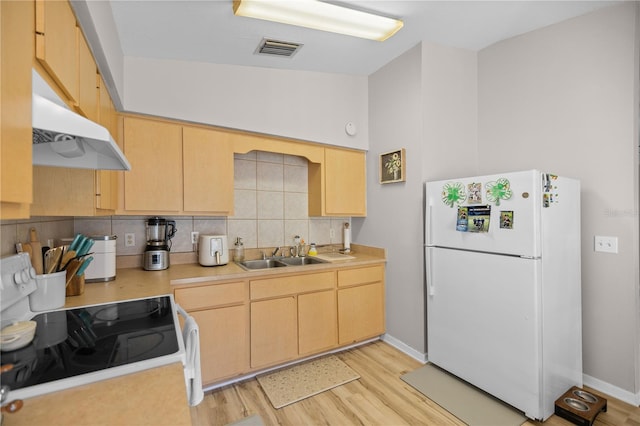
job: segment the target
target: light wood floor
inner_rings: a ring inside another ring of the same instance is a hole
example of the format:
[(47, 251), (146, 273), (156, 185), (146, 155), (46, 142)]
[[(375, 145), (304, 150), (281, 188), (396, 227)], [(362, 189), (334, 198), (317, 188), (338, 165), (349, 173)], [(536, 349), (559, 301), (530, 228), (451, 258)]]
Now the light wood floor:
[[(214, 425), (224, 425), (258, 413), (266, 425), (430, 425), (465, 425), (463, 423), (400, 379), (403, 374), (421, 367), (421, 363), (381, 341), (377, 341), (336, 354), (339, 358), (360, 374), (361, 378), (328, 391), (277, 410), (273, 408), (255, 379), (248, 380), (206, 393), (203, 403), (191, 409), (193, 426)], [(608, 400), (608, 412), (598, 414), (593, 426), (640, 426), (640, 409), (602, 394)], [(554, 415), (543, 423), (527, 421), (524, 426), (570, 426), (571, 423)]]

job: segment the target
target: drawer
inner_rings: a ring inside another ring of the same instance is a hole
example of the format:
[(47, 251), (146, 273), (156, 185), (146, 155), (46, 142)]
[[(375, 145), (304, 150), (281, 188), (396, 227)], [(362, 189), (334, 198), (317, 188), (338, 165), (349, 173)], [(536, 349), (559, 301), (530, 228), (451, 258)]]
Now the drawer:
[(376, 266), (354, 269), (338, 270), (338, 286), (341, 287), (384, 281), (384, 268), (381, 264)]
[(331, 271), (321, 273), (307, 274), (303, 274), (292, 276), (255, 280), (250, 281), (250, 295), (252, 300), (282, 296), (331, 289), (335, 288), (335, 272)]
[(175, 299), (177, 303), (187, 311), (207, 309), (221, 306), (244, 303), (246, 300), (245, 282), (232, 282), (234, 283), (213, 284), (205, 286), (175, 289)]

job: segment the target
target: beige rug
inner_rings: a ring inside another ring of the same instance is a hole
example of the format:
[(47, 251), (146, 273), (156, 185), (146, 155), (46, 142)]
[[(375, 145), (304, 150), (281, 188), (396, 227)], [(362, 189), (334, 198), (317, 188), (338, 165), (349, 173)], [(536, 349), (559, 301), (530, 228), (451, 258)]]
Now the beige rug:
[(526, 418), (522, 413), (475, 387), (431, 364), (427, 364), (419, 369), (401, 376), (401, 379), (461, 420), (471, 426), (519, 426), (525, 422)]
[(277, 409), (349, 382), (358, 379), (360, 376), (337, 357), (330, 355), (280, 370), (257, 376), (257, 379), (273, 406)]

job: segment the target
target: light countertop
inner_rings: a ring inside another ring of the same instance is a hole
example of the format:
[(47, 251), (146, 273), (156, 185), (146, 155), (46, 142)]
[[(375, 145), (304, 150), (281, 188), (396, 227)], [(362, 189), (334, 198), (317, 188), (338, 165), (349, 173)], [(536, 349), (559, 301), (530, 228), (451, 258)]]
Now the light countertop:
[[(25, 400), (21, 410), (11, 414), (3, 413), (4, 425), (65, 425), (74, 424), (97, 425), (191, 425), (190, 409), (188, 405), (182, 365), (177, 363), (62, 391)], [(232, 262), (226, 265), (211, 267), (203, 267), (194, 263), (173, 265), (165, 271), (145, 271), (140, 268), (117, 269), (116, 280), (103, 283), (87, 283), (83, 294), (66, 298), (65, 308), (82, 306), (171, 294), (176, 286), (193, 285), (204, 282), (247, 279), (254, 277), (288, 273), (296, 274), (334, 268), (339, 265), (345, 267), (378, 264), (385, 261), (385, 253), (383, 249), (354, 246), (353, 259), (337, 262), (280, 268), (271, 270), (247, 271)]]

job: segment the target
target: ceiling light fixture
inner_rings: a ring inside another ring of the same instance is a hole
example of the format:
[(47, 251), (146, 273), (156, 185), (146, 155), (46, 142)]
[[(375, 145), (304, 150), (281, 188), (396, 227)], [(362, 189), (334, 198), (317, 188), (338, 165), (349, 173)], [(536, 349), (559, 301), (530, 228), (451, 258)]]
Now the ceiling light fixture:
[(235, 15), (255, 18), (331, 32), (380, 41), (386, 40), (402, 28), (403, 22), (399, 20), (343, 7), (315, 0), (234, 0), (233, 9)]

